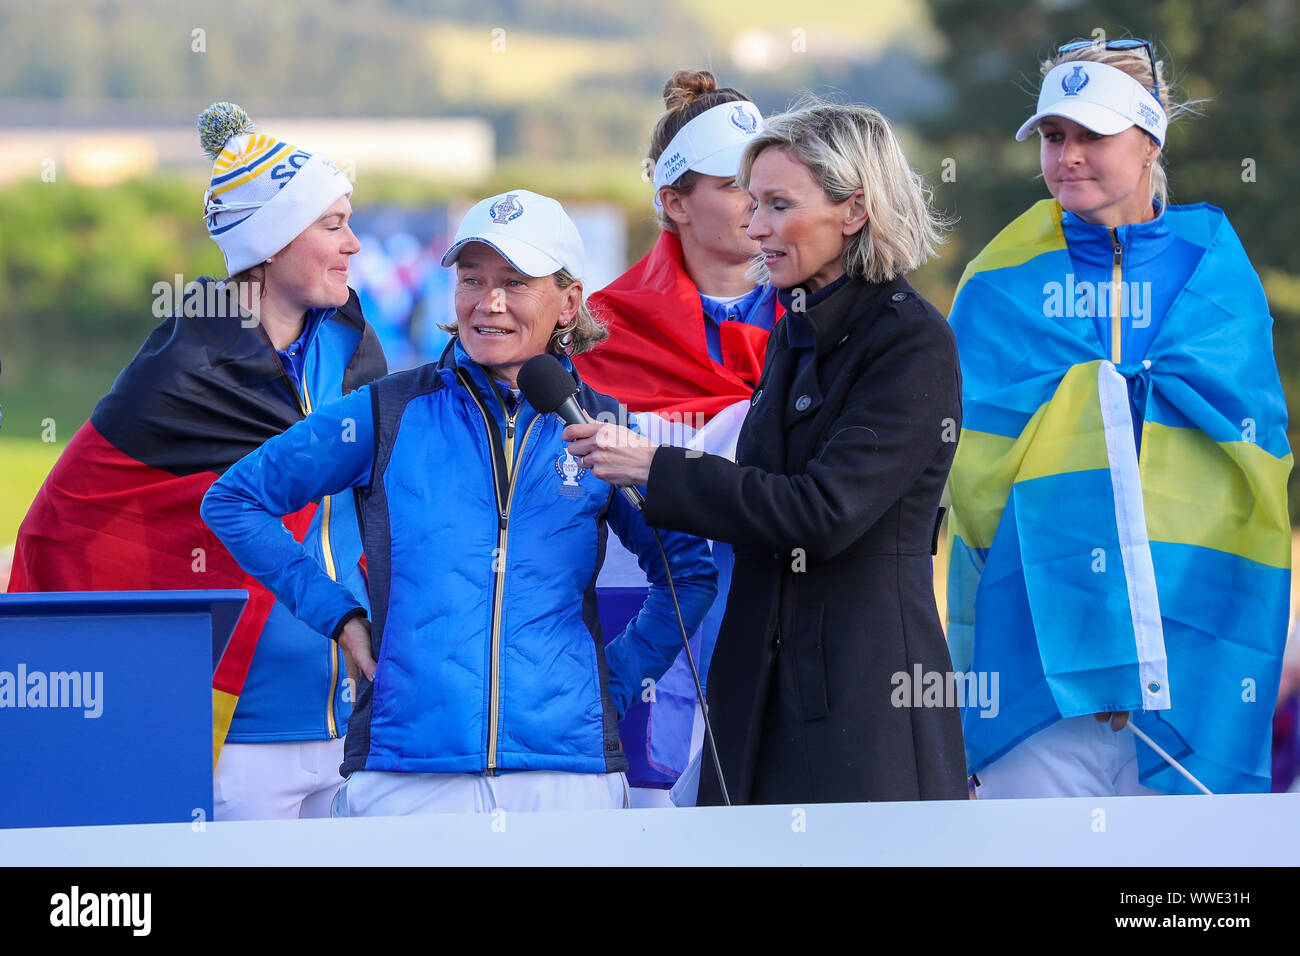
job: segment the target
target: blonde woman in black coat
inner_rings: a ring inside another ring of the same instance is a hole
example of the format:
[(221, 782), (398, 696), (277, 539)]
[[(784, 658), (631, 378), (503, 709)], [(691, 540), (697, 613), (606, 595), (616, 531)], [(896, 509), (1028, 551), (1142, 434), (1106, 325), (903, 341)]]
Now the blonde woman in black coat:
[[(902, 278), (932, 255), (942, 235), (922, 180), (910, 167), (888, 122), (873, 108), (818, 103), (771, 119), (746, 152), (739, 180), (756, 202), (748, 231), (762, 246), (762, 277), (776, 284), (789, 315), (771, 335), (764, 372), (738, 443), (736, 461), (647, 442), (613, 425), (575, 425), (564, 432), (572, 453), (604, 481), (644, 486), (648, 523), (734, 543), (736, 560), (726, 613), (709, 673), (710, 713), (731, 802), (756, 804), (966, 798), (967, 790), (961, 731), (948, 652), (934, 600), (931, 563), (942, 492), (956, 446), (961, 415), (959, 364), (954, 339), (943, 317)], [(709, 759), (703, 760), (699, 804), (721, 803), (721, 790)]]

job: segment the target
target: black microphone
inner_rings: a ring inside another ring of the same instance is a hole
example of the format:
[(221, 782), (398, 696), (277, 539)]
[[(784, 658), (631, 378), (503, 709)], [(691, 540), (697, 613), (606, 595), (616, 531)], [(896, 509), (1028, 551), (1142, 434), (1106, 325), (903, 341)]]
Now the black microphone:
[[(544, 353), (527, 361), (518, 372), (517, 385), (530, 405), (540, 414), (553, 413), (566, 424), (586, 423), (590, 421), (576, 400), (577, 386), (574, 379), (553, 355)], [(731, 805), (709, 716), (709, 712), (677, 598), (670, 562), (657, 528), (651, 528), (663, 561), (667, 583), (679, 626), (685, 652), (691, 671), (705, 727), (705, 735), (719, 783), (724, 804)], [(636, 488), (620, 486), (620, 490), (638, 511), (643, 511), (644, 499)]]
[[(566, 424), (590, 423), (589, 419), (577, 401), (577, 383), (554, 355), (543, 353), (527, 361), (520, 369), (517, 376), (517, 384), (529, 404), (540, 414), (554, 414)], [(620, 486), (619, 490), (638, 511), (643, 509), (644, 499), (635, 487)]]

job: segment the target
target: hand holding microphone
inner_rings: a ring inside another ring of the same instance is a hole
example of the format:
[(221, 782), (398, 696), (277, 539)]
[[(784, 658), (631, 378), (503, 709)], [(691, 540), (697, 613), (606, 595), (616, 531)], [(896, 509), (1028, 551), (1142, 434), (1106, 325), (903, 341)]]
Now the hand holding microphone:
[[(591, 421), (576, 401), (577, 383), (553, 355), (541, 354), (522, 365), (516, 382), (531, 406), (541, 414), (553, 413), (567, 424), (562, 436), (569, 443), (568, 452), (598, 478), (616, 486), (639, 512), (643, 509), (644, 499), (634, 485), (646, 485), (656, 448), (643, 436), (623, 427)], [(665, 580), (673, 603), (686, 657), (689, 663), (705, 728), (705, 735), (725, 805), (731, 805), (705, 698), (675, 589), (670, 561), (658, 531), (651, 527), (665, 569)]]
[(651, 444), (646, 438), (627, 429), (609, 423), (588, 422), (568, 425), (561, 436), (570, 443), (567, 450), (579, 460), (580, 465), (590, 469), (599, 479), (635, 492), (633, 485), (645, 485), (648, 481), (650, 468), (657, 446)]
[(579, 405), (576, 398), (577, 387), (573, 378), (553, 356), (544, 353), (531, 359), (519, 370), (517, 382), (528, 402), (540, 413), (554, 412), (567, 425), (562, 438), (571, 443), (567, 450), (598, 478), (618, 487), (633, 505), (640, 509), (645, 501), (634, 486), (647, 484), (651, 463), (657, 447), (635, 432), (612, 424), (592, 422)]

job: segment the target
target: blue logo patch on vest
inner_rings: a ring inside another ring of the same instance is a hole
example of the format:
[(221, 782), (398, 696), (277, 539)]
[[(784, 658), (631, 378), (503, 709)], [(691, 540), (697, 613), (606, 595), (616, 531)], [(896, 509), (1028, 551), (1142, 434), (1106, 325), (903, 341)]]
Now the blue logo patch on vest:
[(730, 122), (744, 133), (751, 134), (755, 132), (757, 128), (757, 122), (753, 116), (746, 112), (741, 104), (736, 104), (730, 117)]
[(508, 193), (505, 197), (494, 204), (489, 208), (489, 213), (495, 223), (503, 224), (518, 218), (524, 211), (522, 205), (518, 200), (516, 194)]
[(1083, 88), (1090, 82), (1090, 78), (1081, 65), (1075, 65), (1071, 74), (1062, 78), (1061, 84), (1062, 88), (1067, 96), (1073, 96), (1078, 95)]
[(584, 497), (584, 493), (578, 483), (584, 477), (589, 473), (589, 469), (579, 466), (576, 459), (566, 450), (557, 457), (554, 465), (556, 472), (563, 480), (558, 489), (558, 493), (562, 496), (575, 499)]

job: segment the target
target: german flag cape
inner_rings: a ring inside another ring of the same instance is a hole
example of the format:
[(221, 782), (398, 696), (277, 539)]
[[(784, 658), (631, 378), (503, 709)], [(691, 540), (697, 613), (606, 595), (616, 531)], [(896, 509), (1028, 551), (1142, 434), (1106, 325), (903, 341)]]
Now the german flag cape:
[[(234, 297), (201, 279), (176, 314), (157, 327), (69, 443), (39, 491), (19, 530), (9, 588), (10, 592), (237, 588), (251, 594), (214, 676), (214, 759), (219, 755), (260, 634), (276, 599), (241, 568), (201, 520), (199, 510), (204, 493), (226, 468), (303, 417), (297, 394), (262, 327), (249, 317), (242, 321)], [(386, 373), (382, 352), (353, 292), (347, 304), (320, 323), (310, 355), (331, 343), (347, 367), (343, 391), (351, 391)], [(315, 504), (283, 520), (300, 542), (313, 518)], [(223, 303), (220, 310), (204, 309), (215, 297)], [(208, 310), (226, 317), (205, 317)]]
[[(999, 675), (999, 706), (992, 712), (967, 708), (963, 725), (972, 773), (1059, 717), (1129, 709), (1140, 728), (1216, 793), (1270, 790), (1270, 725), (1287, 629), (1291, 536), (1285, 488), (1292, 461), (1286, 435), (1286, 406), (1272, 350), (1271, 319), (1259, 280), (1225, 214), (1208, 204), (1164, 209), (1172, 233), (1205, 251), (1168, 313), (1144, 360), (1117, 366), (1107, 359), (1089, 317), (1056, 318), (1045, 301), (1072, 270), (1056, 201), (1043, 201), (1012, 223), (967, 267), (950, 317), (962, 357), (965, 422), (950, 479), (953, 542), (949, 582), (949, 636), (956, 668)], [(1139, 779), (1165, 793), (1196, 790), (1139, 741)], [(1135, 451), (1128, 382), (1146, 396), (1139, 459)]]
[[(590, 296), (589, 305), (607, 322), (611, 336), (593, 351), (573, 357), (583, 380), (599, 391), (617, 398), (633, 412), (654, 412), (667, 417), (691, 414), (691, 422), (700, 424), (737, 401), (748, 401), (761, 375), (769, 331), (739, 322), (723, 322), (719, 328), (723, 363), (712, 360), (705, 338), (703, 308), (697, 288), (684, 270), (680, 240), (674, 233), (663, 231), (651, 252), (615, 281)], [(775, 303), (777, 320), (784, 310)]]

